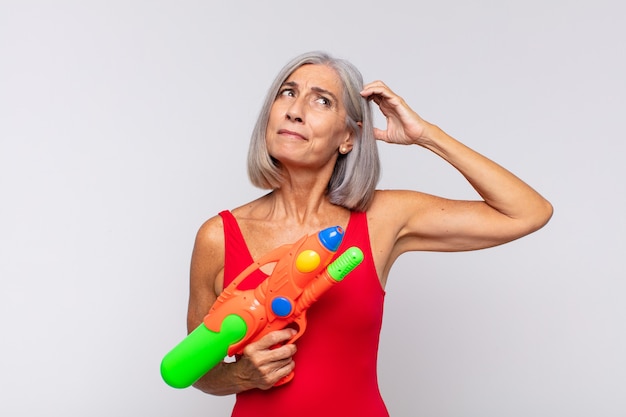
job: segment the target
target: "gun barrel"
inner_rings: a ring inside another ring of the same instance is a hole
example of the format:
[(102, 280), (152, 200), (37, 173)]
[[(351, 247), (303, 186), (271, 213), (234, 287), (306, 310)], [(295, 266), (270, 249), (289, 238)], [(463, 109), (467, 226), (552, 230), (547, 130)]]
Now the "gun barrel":
[(350, 247), (340, 256), (327, 267), (328, 275), (336, 281), (340, 281), (363, 261), (364, 255), (362, 251), (357, 247)]

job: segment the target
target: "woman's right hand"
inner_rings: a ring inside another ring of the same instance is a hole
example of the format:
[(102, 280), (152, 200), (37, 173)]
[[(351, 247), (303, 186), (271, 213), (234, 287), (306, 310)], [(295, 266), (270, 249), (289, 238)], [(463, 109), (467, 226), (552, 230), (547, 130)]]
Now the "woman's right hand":
[(255, 388), (266, 390), (271, 388), (282, 378), (290, 374), (295, 369), (295, 363), (293, 357), (297, 350), (295, 344), (284, 344), (294, 336), (296, 332), (294, 329), (287, 328), (269, 333), (257, 341), (249, 344), (243, 349), (243, 354), (237, 361), (233, 371), (236, 377), (241, 380), (240, 387), (244, 390)]

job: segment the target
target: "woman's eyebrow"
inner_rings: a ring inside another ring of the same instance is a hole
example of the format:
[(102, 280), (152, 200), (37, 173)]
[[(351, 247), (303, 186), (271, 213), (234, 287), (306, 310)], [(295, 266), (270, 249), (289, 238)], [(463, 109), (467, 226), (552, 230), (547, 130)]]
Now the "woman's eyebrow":
[(318, 93), (323, 95), (327, 95), (331, 97), (333, 101), (337, 103), (338, 101), (337, 97), (332, 92), (319, 87), (312, 87), (312, 90)]
[(282, 83), (281, 87), (287, 86), (290, 87), (296, 87), (299, 85), (294, 81), (286, 81)]

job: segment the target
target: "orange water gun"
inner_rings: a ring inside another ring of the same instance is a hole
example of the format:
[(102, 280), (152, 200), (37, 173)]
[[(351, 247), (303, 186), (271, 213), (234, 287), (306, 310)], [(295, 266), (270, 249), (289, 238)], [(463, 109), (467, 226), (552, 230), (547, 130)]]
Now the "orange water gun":
[[(336, 226), (321, 230), (315, 234), (303, 237), (294, 244), (281, 246), (257, 260), (236, 277), (222, 292), (200, 325), (167, 354), (161, 362), (161, 375), (166, 383), (175, 388), (185, 388), (190, 386), (227, 356), (242, 354), (246, 345), (260, 339), (269, 332), (282, 329), (288, 326), (293, 327), (297, 332), (287, 343), (294, 343), (306, 330), (306, 311), (322, 295), (340, 281), (363, 261), (363, 253), (358, 247), (351, 247), (341, 254), (335, 261), (331, 262), (342, 241), (344, 232), (341, 227)], [(238, 290), (239, 285), (253, 272), (268, 264), (275, 264), (273, 271), (256, 289)], [(291, 380), (294, 372), (275, 383), (281, 385)]]

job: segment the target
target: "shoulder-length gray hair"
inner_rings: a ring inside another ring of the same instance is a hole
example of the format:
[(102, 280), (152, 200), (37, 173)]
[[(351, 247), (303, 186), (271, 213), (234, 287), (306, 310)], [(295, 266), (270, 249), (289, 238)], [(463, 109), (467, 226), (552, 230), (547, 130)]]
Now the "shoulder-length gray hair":
[(263, 189), (275, 189), (280, 188), (282, 177), (280, 165), (269, 155), (266, 145), (266, 133), (270, 110), (284, 81), (298, 68), (307, 64), (326, 65), (336, 71), (343, 86), (343, 102), (347, 114), (346, 123), (354, 135), (353, 149), (347, 154), (339, 154), (334, 170), (328, 185), (327, 193), (332, 203), (352, 210), (363, 211), (367, 209), (373, 197), (380, 173), (380, 164), (376, 142), (373, 133), (373, 118), (370, 103), (360, 95), (363, 85), (362, 75), (354, 65), (345, 60), (335, 58), (324, 52), (316, 52), (304, 53), (288, 62), (278, 74), (269, 89), (252, 133), (248, 156), (248, 175), (253, 185)]

